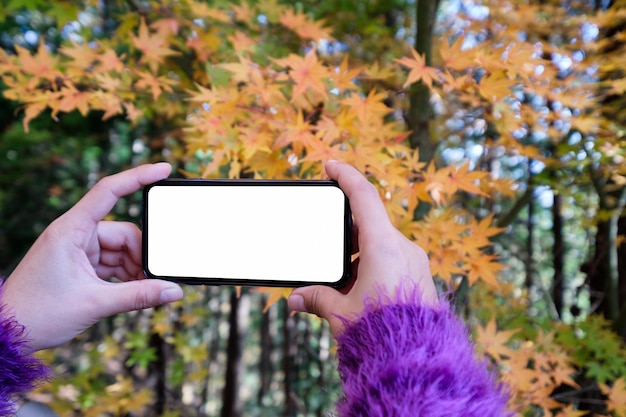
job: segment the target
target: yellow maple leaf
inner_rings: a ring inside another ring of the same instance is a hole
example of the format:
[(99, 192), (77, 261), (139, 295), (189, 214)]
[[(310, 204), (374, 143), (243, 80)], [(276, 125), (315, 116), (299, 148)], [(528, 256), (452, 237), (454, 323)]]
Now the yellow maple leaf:
[(568, 406), (562, 408), (555, 416), (556, 417), (581, 417), (584, 415), (588, 414), (588, 412), (584, 410), (577, 410), (575, 409), (573, 404), (569, 404)]
[(471, 193), (487, 197), (487, 195), (475, 183), (485, 178), (488, 174), (487, 172), (475, 171), (469, 172), (469, 162), (459, 167), (451, 167), (449, 170), (449, 180), (445, 185), (447, 194), (450, 195), (454, 194), (458, 189)]
[(482, 78), (477, 88), (481, 96), (490, 101), (495, 102), (511, 96), (512, 92), (511, 88), (517, 84), (517, 82), (509, 79), (502, 73), (494, 73)]
[(96, 50), (90, 44), (86, 42), (82, 45), (72, 41), (70, 46), (64, 45), (59, 48), (59, 53), (72, 59), (66, 64), (68, 65), (83, 70), (90, 69), (97, 61), (99, 56)]
[(335, 68), (335, 71), (331, 71), (331, 78), (334, 82), (335, 87), (341, 93), (347, 90), (355, 90), (359, 88), (354, 82), (355, 80), (363, 70), (361, 67), (350, 69), (348, 65), (348, 59), (346, 55), (342, 61), (339, 67)]
[(292, 288), (288, 288), (262, 287), (252, 288), (251, 291), (254, 292), (268, 295), (265, 306), (263, 312), (267, 311), (271, 306), (283, 298), (288, 298), (292, 291)]
[(400, 64), (410, 69), (407, 79), (403, 86), (405, 88), (417, 82), (421, 81), (425, 85), (432, 89), (433, 81), (438, 81), (438, 73), (436, 69), (426, 65), (424, 58), (414, 49), (411, 50), (413, 58), (405, 57), (395, 60)]

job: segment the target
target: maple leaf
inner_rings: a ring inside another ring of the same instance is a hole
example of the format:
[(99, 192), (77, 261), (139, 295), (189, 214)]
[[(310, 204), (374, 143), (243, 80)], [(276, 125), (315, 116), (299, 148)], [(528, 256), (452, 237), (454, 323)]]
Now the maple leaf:
[(431, 273), (433, 277), (438, 277), (445, 282), (449, 282), (453, 276), (462, 274), (464, 271), (459, 265), (459, 251), (453, 248), (442, 248), (434, 252), (430, 246), (424, 246), (428, 251), (430, 262)]
[(142, 61), (146, 61), (150, 67), (151, 71), (155, 74), (159, 65), (164, 63), (164, 58), (171, 56), (179, 55), (179, 52), (170, 49), (167, 45), (167, 38), (163, 34), (158, 32), (151, 36), (150, 31), (144, 19), (142, 17), (137, 37), (136, 35), (131, 35), (132, 42), (135, 47), (142, 52)]
[(626, 417), (626, 385), (624, 377), (621, 377), (615, 380), (612, 387), (609, 387), (605, 384), (598, 384), (602, 393), (608, 397), (607, 403), (607, 407), (609, 411), (614, 411), (618, 417)]
[(374, 63), (365, 67), (364, 73), (364, 77), (368, 79), (375, 80), (387, 80), (391, 78), (396, 78), (397, 73), (394, 67), (390, 66), (380, 66), (377, 60)]
[(328, 69), (319, 62), (315, 51), (309, 51), (304, 58), (294, 54), (291, 54), (286, 58), (274, 60), (277, 64), (283, 67), (289, 68), (289, 76), (295, 83), (292, 94), (292, 102), (294, 102), (298, 97), (306, 92), (309, 88), (318, 93), (324, 98), (328, 97), (324, 80), (329, 77)]
[(507, 268), (505, 265), (497, 262), (495, 262), (496, 256), (494, 255), (484, 255), (477, 259), (473, 257), (469, 258), (467, 266), (468, 270), (467, 276), (470, 286), (479, 279), (495, 288), (501, 287), (497, 280), (497, 273)]
[(158, 99), (163, 91), (171, 92), (173, 91), (171, 86), (177, 82), (170, 79), (165, 76), (157, 77), (150, 73), (146, 72), (138, 71), (137, 74), (141, 78), (135, 83), (135, 87), (140, 88), (150, 88), (154, 100)]
[(27, 134), (29, 131), (29, 122), (38, 116), (48, 105), (44, 103), (33, 103), (27, 104), (24, 108), (24, 117), (22, 122), (24, 130)]
[(227, 38), (231, 42), (236, 53), (240, 54), (245, 51), (251, 51), (255, 45), (257, 45), (258, 41), (252, 38), (243, 32), (239, 31), (235, 31), (235, 33)]
[(469, 162), (459, 167), (454, 167), (449, 170), (449, 181), (446, 185), (446, 191), (448, 195), (452, 195), (459, 189), (471, 193), (487, 197), (487, 196), (475, 183), (476, 181), (480, 181), (488, 175), (489, 173), (477, 171), (469, 172)]
[(122, 60), (125, 58), (125, 54), (118, 57), (115, 51), (111, 49), (106, 49), (103, 54), (99, 55), (98, 59), (100, 62), (99, 71), (104, 72), (113, 71), (117, 73), (122, 72), (125, 66)]
[(511, 88), (517, 84), (516, 81), (508, 79), (501, 73), (495, 73), (482, 78), (478, 86), (478, 90), (481, 96), (490, 101), (495, 102), (510, 96), (512, 93)]
[(414, 58), (404, 57), (395, 61), (410, 69), (409, 75), (403, 86), (405, 88), (415, 83), (420, 81), (431, 89), (433, 82), (438, 80), (438, 73), (435, 68), (427, 66), (423, 57), (414, 49), (410, 50)]
[(506, 228), (496, 228), (491, 226), (495, 213), (491, 213), (491, 214), (484, 218), (478, 223), (475, 218), (472, 218), (469, 223), (468, 228), (473, 244), (477, 247), (482, 247), (491, 245), (489, 238), (498, 234), (506, 230)]
[(354, 81), (359, 75), (363, 70), (362, 68), (349, 69), (348, 64), (348, 58), (349, 57), (345, 56), (340, 66), (330, 73), (335, 86), (339, 91), (340, 94), (347, 90), (353, 90), (358, 89), (358, 86), (354, 84)]
[(569, 404), (569, 405), (561, 409), (555, 416), (556, 417), (581, 417), (587, 414), (588, 414), (588, 412), (584, 410), (577, 410), (575, 409), (573, 404)]
[(454, 70), (461, 71), (474, 67), (477, 65), (471, 50), (463, 50), (464, 37), (460, 36), (451, 44), (446, 40), (444, 39), (439, 46), (439, 51), (443, 60), (443, 65)]
[[(274, 143), (274, 148), (281, 148), (290, 144), (298, 146), (299, 145), (307, 147), (311, 146), (310, 142), (319, 140), (312, 132), (312, 126), (304, 118), (302, 111), (298, 111), (294, 121), (286, 125), (283, 133), (277, 137)], [(301, 154), (301, 150), (297, 149), (293, 151), (297, 154)]]
[(388, 96), (384, 93), (377, 93), (373, 88), (366, 97), (362, 97), (359, 93), (354, 93), (348, 98), (341, 100), (341, 103), (349, 107), (359, 120), (364, 124), (372, 123), (371, 121), (379, 119), (393, 111), (382, 101)]
[(518, 332), (518, 330), (498, 331), (496, 325), (495, 318), (492, 318), (487, 325), (483, 327), (479, 326), (476, 329), (477, 337), (476, 335), (476, 340), (487, 353), (497, 360), (503, 357), (512, 357), (515, 352), (506, 345), (506, 344), (514, 334)]
[(72, 41), (71, 46), (64, 45), (59, 48), (59, 53), (72, 59), (68, 63), (69, 66), (75, 67), (81, 70), (85, 70), (89, 69), (97, 62), (98, 54), (94, 48), (89, 43), (85, 43), (82, 45)]
[(251, 289), (252, 292), (266, 294), (268, 297), (266, 301), (265, 306), (263, 311), (265, 312), (274, 304), (283, 298), (287, 299), (292, 292), (292, 288), (283, 288), (261, 287)]
[(162, 18), (164, 19), (159, 19), (151, 23), (150, 27), (163, 36), (167, 36), (179, 34), (178, 33), (180, 29), (180, 24), (177, 19), (171, 18)]
[(242, 1), (240, 5), (234, 4), (231, 5), (230, 8), (234, 14), (235, 20), (248, 24), (254, 20), (255, 16), (255, 12), (254, 8), (249, 5), (247, 1)]
[(229, 15), (226, 11), (211, 7), (205, 2), (191, 1), (189, 4), (193, 15), (197, 16), (201, 18), (207, 18), (212, 19), (219, 22), (226, 23), (230, 23), (231, 20)]
[(139, 109), (136, 108), (133, 103), (127, 102), (126, 101), (123, 105), (127, 115), (127, 119), (134, 123), (136, 123), (141, 116), (143, 116), (143, 111)]
[(333, 38), (330, 34), (331, 29), (323, 27), (323, 21), (320, 20), (314, 21), (310, 19), (300, 11), (294, 13), (293, 9), (290, 8), (286, 10), (279, 16), (279, 20), (282, 25), (295, 32), (301, 39), (310, 39), (316, 42), (323, 39), (328, 40), (333, 40)]
[(92, 97), (91, 93), (77, 90), (75, 86), (71, 83), (66, 83), (66, 86), (61, 89), (60, 94), (61, 98), (57, 109), (64, 112), (70, 112), (74, 110), (78, 110), (82, 116), (86, 116), (89, 110)]
[(105, 73), (97, 73), (93, 75), (102, 90), (116, 92), (121, 84), (121, 80), (117, 77), (115, 77)]
[(34, 75), (35, 85), (38, 80), (42, 78), (49, 81), (54, 85), (56, 85), (57, 78), (62, 78), (62, 74), (56, 69), (57, 67), (58, 57), (50, 55), (43, 41), (41, 41), (37, 50), (33, 55), (26, 49), (17, 45), (15, 47), (20, 63), (20, 69), (25, 72)]

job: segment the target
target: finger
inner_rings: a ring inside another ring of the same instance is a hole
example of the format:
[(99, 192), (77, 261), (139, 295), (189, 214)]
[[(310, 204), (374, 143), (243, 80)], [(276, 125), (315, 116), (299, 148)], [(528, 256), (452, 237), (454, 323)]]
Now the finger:
[[(118, 251), (101, 251), (99, 264), (95, 267), (97, 275), (101, 278), (105, 279), (114, 277), (124, 281), (137, 279), (143, 277), (141, 264), (132, 259), (129, 253)], [(111, 275), (112, 271), (117, 271), (114, 273), (122, 273), (122, 275)]]
[(385, 227), (390, 226), (388, 215), (376, 189), (360, 172), (350, 165), (336, 161), (327, 161), (325, 168), (330, 178), (337, 181), (349, 200), (351, 209), (361, 237), (367, 239), (376, 239), (382, 237), (380, 232), (385, 230)]
[(102, 179), (71, 209), (78, 215), (94, 222), (100, 221), (104, 216), (110, 212), (121, 196), (130, 194), (138, 190), (144, 186), (165, 178), (171, 173), (171, 166), (167, 163), (156, 163), (158, 164), (143, 165), (114, 175), (108, 176)]
[(121, 265), (107, 265), (101, 264), (94, 268), (96, 274), (100, 279), (107, 280), (113, 278), (124, 282), (142, 279), (146, 278), (143, 273), (142, 269), (139, 267), (132, 269), (127, 266)]
[[(98, 223), (98, 238), (102, 253), (106, 251), (115, 252), (126, 253), (130, 259), (136, 264), (141, 264), (142, 249), (141, 236), (141, 232), (137, 226), (129, 222), (118, 222), (102, 221)], [(109, 266), (113, 263), (106, 262), (102, 262)], [(103, 257), (101, 253), (101, 262), (103, 261)]]
[(356, 223), (352, 223), (351, 234), (351, 254), (353, 255), (358, 253), (359, 251), (358, 236), (358, 227)]
[(97, 308), (94, 314), (100, 318), (107, 317), (116, 314), (148, 308), (175, 301), (182, 299), (183, 295), (182, 288), (175, 283), (171, 282), (153, 279), (138, 280), (120, 283), (105, 283), (99, 294)]
[(336, 310), (337, 305), (341, 305), (341, 299), (344, 295), (329, 287), (316, 285), (295, 289), (290, 295), (288, 299), (288, 304), (291, 310), (301, 312), (311, 313), (328, 320)]

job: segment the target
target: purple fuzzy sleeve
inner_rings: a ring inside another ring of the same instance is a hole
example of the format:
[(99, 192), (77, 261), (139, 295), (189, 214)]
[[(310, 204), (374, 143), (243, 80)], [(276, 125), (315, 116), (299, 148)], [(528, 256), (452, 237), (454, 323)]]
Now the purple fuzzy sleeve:
[(468, 332), (463, 322), (455, 316), (448, 304), (442, 301), (437, 307), (433, 308), (405, 302), (381, 306), (370, 306), (361, 318), (348, 326), (343, 334), (338, 337), (338, 347), (339, 371), (342, 378), (345, 398), (338, 404), (338, 415), (345, 417), (367, 416), (472, 417), (495, 417), (512, 416), (506, 409), (508, 397), (502, 385), (497, 383), (495, 377), (487, 368), (486, 363), (477, 361)]
[(33, 352), (27, 345), (24, 335), (24, 328), (11, 317), (5, 314), (4, 306), (0, 303), (0, 416), (12, 416), (15, 412), (15, 396), (33, 389), (38, 382), (47, 378), (49, 374), (49, 369), (33, 356)]

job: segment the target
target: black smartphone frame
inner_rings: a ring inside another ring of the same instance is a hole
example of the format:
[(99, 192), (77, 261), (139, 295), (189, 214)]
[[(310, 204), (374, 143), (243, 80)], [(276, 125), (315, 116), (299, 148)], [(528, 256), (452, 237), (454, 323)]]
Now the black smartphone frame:
[[(292, 288), (311, 285), (324, 285), (339, 289), (346, 285), (350, 281), (351, 270), (352, 244), (351, 240), (352, 230), (352, 215), (348, 198), (343, 192), (336, 181), (328, 180), (278, 180), (256, 179), (165, 179), (146, 186), (143, 190), (142, 221), (142, 265), (144, 274), (147, 278), (167, 280), (184, 284), (197, 285), (227, 285), (273, 287), (281, 287)], [(270, 187), (280, 186), (319, 187), (337, 187), (343, 195), (344, 205), (343, 234), (343, 274), (337, 281), (314, 281), (257, 279), (246, 277), (235, 278), (205, 277), (167, 276), (153, 274), (149, 269), (149, 238), (150, 234), (149, 213), (150, 208), (149, 193), (155, 187), (174, 187), (181, 186), (204, 187), (239, 186)]]

